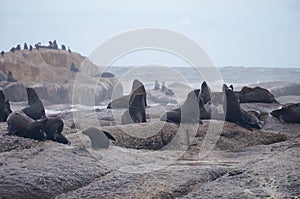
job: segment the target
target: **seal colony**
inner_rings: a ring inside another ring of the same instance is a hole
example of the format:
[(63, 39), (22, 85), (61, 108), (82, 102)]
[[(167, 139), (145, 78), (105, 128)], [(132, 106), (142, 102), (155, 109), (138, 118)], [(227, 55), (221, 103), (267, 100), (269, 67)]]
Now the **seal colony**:
[[(197, 123), (202, 124), (202, 120), (208, 120), (212, 119), (223, 120), (234, 123), (248, 130), (252, 130), (253, 128), (262, 129), (264, 124), (260, 112), (251, 110), (249, 111), (244, 110), (240, 105), (240, 103), (250, 102), (269, 103), (278, 103), (273, 95), (266, 89), (257, 86), (253, 88), (248, 87), (244, 87), (239, 91), (234, 91), (232, 84), (228, 87), (225, 83), (222, 87), (222, 92), (212, 92), (205, 80), (201, 85), (201, 89), (195, 89), (189, 92), (183, 104), (178, 107), (166, 112), (161, 115), (160, 120), (180, 125), (182, 123)], [(107, 108), (126, 108), (126, 110), (122, 116), (121, 123), (125, 124), (147, 122), (146, 117), (145, 108), (147, 108), (146, 98), (147, 94), (144, 86), (139, 80), (134, 79), (131, 94), (114, 100), (110, 102)], [(278, 118), (283, 122), (294, 122), (299, 123), (299, 104), (283, 106), (282, 111), (275, 110), (270, 114)], [(158, 81), (155, 81), (155, 90), (159, 90), (160, 88)], [(223, 112), (218, 111), (218, 106), (222, 106)], [(165, 90), (164, 81), (161, 87)]]
[[(188, 93), (184, 102), (178, 107), (164, 113), (160, 117), (160, 121), (170, 122), (179, 125), (184, 123), (197, 124), (203, 124), (202, 120), (210, 120), (212, 119), (223, 120), (234, 123), (248, 130), (263, 128), (264, 123), (261, 119), (260, 113), (256, 111), (247, 111), (242, 108), (240, 103), (248, 102), (277, 103), (274, 97), (268, 90), (258, 87), (253, 88), (247, 87), (243, 87), (241, 91), (234, 91), (232, 85), (228, 87), (225, 83), (222, 87), (222, 92), (212, 92), (205, 80), (201, 85), (201, 88), (192, 90)], [(44, 106), (41, 100), (33, 88), (26, 88), (28, 100), (28, 105), (24, 108), (16, 112), (12, 112), (9, 102), (5, 97), (4, 92), (0, 90), (0, 118), (2, 122), (7, 122), (8, 126), (8, 133), (5, 135), (11, 135), (43, 141), (50, 140), (64, 144), (70, 144), (69, 140), (62, 134), (64, 123), (61, 118), (46, 115)], [(147, 122), (146, 112), (146, 108), (149, 107), (147, 103), (147, 93), (144, 84), (140, 81), (135, 79), (132, 84), (131, 94), (111, 101), (106, 108), (126, 108), (121, 120), (121, 124), (142, 123)], [(300, 123), (300, 104), (286, 104), (279, 109), (271, 111), (271, 115), (278, 118), (282, 123)], [(80, 132), (90, 138), (92, 148), (96, 149), (109, 147), (110, 141), (116, 139), (109, 133), (93, 127), (90, 127)], [(222, 106), (224, 112), (219, 112), (218, 106)], [(160, 89), (157, 81), (155, 88)]]
[[(180, 125), (182, 123), (193, 123), (197, 122), (202, 125), (202, 119), (223, 119), (226, 121), (235, 123), (240, 126), (249, 130), (253, 128), (261, 129), (263, 126), (263, 122), (259, 120), (259, 116), (251, 112), (248, 112), (241, 108), (237, 96), (233, 91), (233, 87), (229, 87), (224, 84), (223, 89), (222, 95), (219, 93), (212, 93), (206, 82), (204, 81), (201, 86), (201, 89), (196, 89), (192, 91), (188, 94), (187, 98), (183, 104), (178, 108), (172, 110), (165, 113), (161, 116), (160, 120), (173, 123)], [(217, 112), (214, 103), (219, 103), (222, 102), (224, 114)], [(220, 100), (220, 96), (224, 96), (222, 100)]]

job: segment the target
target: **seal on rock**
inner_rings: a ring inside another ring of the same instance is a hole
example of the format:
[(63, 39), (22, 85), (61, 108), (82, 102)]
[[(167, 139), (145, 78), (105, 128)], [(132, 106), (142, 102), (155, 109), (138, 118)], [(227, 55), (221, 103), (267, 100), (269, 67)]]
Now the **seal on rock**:
[(122, 108), (128, 108), (130, 99), (131, 99), (131, 96), (138, 93), (144, 94), (144, 99), (145, 107), (148, 107), (147, 104), (146, 100), (147, 94), (144, 86), (143, 83), (136, 79), (133, 81), (131, 93), (128, 95), (123, 96), (119, 98), (113, 100), (108, 104), (107, 109)]
[(39, 120), (34, 120), (25, 115), (25, 114), (17, 112), (12, 112), (8, 117), (7, 121), (8, 127), (8, 131), (7, 135), (15, 135), (21, 137), (30, 138), (43, 141), (46, 140), (47, 136), (44, 132), (44, 125), (47, 120), (46, 118)]
[(64, 125), (64, 124), (61, 118), (57, 117), (48, 117), (47, 120), (44, 125), (44, 132), (46, 133), (48, 141), (49, 140), (51, 140), (60, 143), (67, 144), (71, 144), (67, 138), (61, 133), (63, 129)]
[(139, 123), (147, 122), (146, 121), (146, 115), (144, 98), (144, 94), (142, 93), (136, 93), (131, 96), (128, 109), (126, 110), (122, 116), (121, 122), (123, 123), (121, 124)]
[(33, 88), (26, 88), (28, 99), (28, 106), (21, 110), (26, 114), (26, 115), (35, 120), (39, 119), (44, 118), (46, 117), (45, 112), (45, 110), (42, 102)]
[(47, 136), (45, 132), (44, 133), (44, 128), (45, 122), (48, 120), (45, 118), (43, 119), (38, 120), (28, 123), (28, 124), (24, 133), (23, 137), (25, 138), (29, 138), (37, 140), (44, 141), (47, 139)]
[(266, 89), (262, 88), (258, 86), (252, 88), (245, 86), (239, 92), (235, 92), (238, 97), (239, 102), (242, 103), (250, 102), (250, 103), (254, 102), (269, 103), (278, 103), (275, 99), (274, 95), (273, 95)]
[(201, 86), (201, 90), (200, 97), (202, 98), (203, 102), (203, 104), (205, 104), (209, 102), (210, 100), (211, 102), (211, 91), (206, 82), (204, 80)]
[(88, 127), (88, 128), (83, 130), (82, 133), (82, 134), (86, 135), (90, 138), (91, 142), (91, 147), (95, 149), (104, 148), (108, 148), (110, 144), (110, 140), (116, 141), (115, 139), (110, 133), (106, 132), (94, 127)]
[(225, 119), (226, 121), (235, 123), (244, 128), (249, 129), (247, 130), (252, 130), (252, 128), (256, 128), (261, 129), (262, 125), (256, 116), (248, 114), (246, 111), (241, 108), (236, 96), (232, 89), (228, 88), (227, 85), (223, 84), (223, 92), (225, 96), (225, 99), (223, 103), (223, 109), (225, 113)]
[(147, 98), (146, 100), (147, 95), (146, 90), (143, 83), (136, 79), (133, 81), (131, 95), (138, 94), (143, 94), (143, 99), (145, 107), (147, 107)]
[(155, 80), (155, 83), (154, 90), (160, 90), (160, 85), (158, 81), (159, 80)]
[(285, 104), (285, 105), (280, 108), (282, 109), (273, 110), (270, 114), (275, 117), (276, 117), (283, 123), (300, 123), (300, 103), (288, 103), (290, 104)]
[(5, 122), (10, 113), (12, 113), (11, 108), (10, 110), (10, 105), (8, 100), (6, 100), (5, 96), (2, 90), (0, 90), (0, 122)]
[(202, 124), (202, 120), (201, 122), (200, 117), (199, 103), (201, 103), (198, 99), (197, 93), (201, 92), (197, 88), (196, 90), (190, 91), (187, 96), (187, 98), (183, 104), (178, 108), (172, 110), (163, 114), (159, 120), (174, 123), (179, 125), (181, 123), (197, 123)]

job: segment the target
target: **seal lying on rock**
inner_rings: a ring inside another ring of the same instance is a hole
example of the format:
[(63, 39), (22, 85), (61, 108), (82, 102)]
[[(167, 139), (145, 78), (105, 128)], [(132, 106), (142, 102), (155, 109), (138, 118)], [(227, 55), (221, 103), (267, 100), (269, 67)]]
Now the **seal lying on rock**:
[(37, 94), (33, 88), (26, 88), (28, 99), (28, 106), (21, 110), (26, 114), (26, 115), (35, 120), (39, 119), (44, 118), (46, 117), (45, 112), (45, 110), (43, 104)]
[(181, 123), (197, 123), (202, 124), (202, 122), (200, 118), (199, 102), (197, 94), (198, 93), (200, 92), (199, 88), (188, 93), (187, 98), (183, 104), (178, 108), (172, 110), (163, 114), (159, 120), (174, 123), (179, 125)]
[(110, 140), (116, 141), (114, 137), (110, 134), (108, 132), (102, 131), (99, 129), (94, 127), (90, 127), (88, 128), (83, 130), (82, 133), (82, 134), (86, 135), (90, 138), (91, 142), (91, 144), (92, 148), (96, 149), (101, 148), (108, 148), (110, 144)]
[(284, 105), (281, 109), (273, 110), (271, 113), (271, 115), (276, 117), (283, 123), (300, 123), (300, 103), (291, 103)]
[(51, 140), (60, 143), (67, 144), (71, 144), (65, 136), (61, 133), (63, 129), (64, 125), (63, 121), (58, 117), (48, 117), (46, 122), (44, 125), (44, 132), (46, 133), (48, 141), (49, 140)]
[(46, 123), (47, 119), (45, 118), (40, 120), (36, 120), (36, 121), (30, 118), (21, 112), (14, 112), (9, 115), (9, 116), (7, 120), (8, 127), (8, 131), (7, 135), (15, 135), (21, 137), (30, 138), (43, 141), (46, 140), (47, 136), (45, 132), (44, 131), (44, 124)]
[(9, 116), (7, 120), (8, 127), (8, 131), (7, 135), (15, 135), (21, 137), (29, 138), (39, 140), (41, 141), (50, 140), (60, 143), (66, 144), (70, 144), (70, 142), (61, 134), (64, 125), (62, 120), (60, 118), (54, 117), (46, 117), (38, 120), (34, 120), (22, 112), (14, 112), (9, 115)]
[(225, 119), (226, 121), (235, 123), (242, 127), (243, 127), (249, 130), (252, 130), (252, 128), (256, 128), (261, 129), (262, 125), (255, 115), (251, 115), (241, 108), (236, 96), (232, 89), (228, 88), (227, 85), (223, 84), (223, 92), (226, 98), (225, 99), (223, 103), (223, 109), (226, 115), (225, 114)]
[(122, 121), (121, 119), (122, 124), (139, 123), (146, 122), (146, 115), (144, 98), (144, 94), (142, 93), (137, 93), (132, 95), (130, 100), (128, 109), (126, 110), (122, 116)]
[(6, 121), (9, 114), (13, 112), (11, 111), (9, 101), (5, 99), (5, 96), (2, 90), (0, 90), (0, 122), (4, 122)]
[(240, 103), (252, 102), (271, 103), (277, 103), (274, 96), (266, 89), (259, 87), (259, 86), (252, 88), (246, 86), (242, 88), (241, 91), (237, 92), (237, 90), (235, 93), (238, 97)]

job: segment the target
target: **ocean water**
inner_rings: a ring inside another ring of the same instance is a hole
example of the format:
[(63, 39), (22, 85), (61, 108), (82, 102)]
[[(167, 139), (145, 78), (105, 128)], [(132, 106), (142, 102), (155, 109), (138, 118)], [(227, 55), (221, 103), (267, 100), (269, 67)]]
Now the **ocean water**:
[(191, 67), (173, 67), (151, 66), (132, 67), (124, 66), (113, 66), (106, 69), (106, 71), (113, 73), (123, 83), (124, 93), (130, 93), (132, 82), (135, 78), (141, 81), (145, 84), (146, 89), (152, 89), (154, 86), (154, 81), (157, 80), (161, 83), (164, 80), (167, 86), (176, 83), (181, 83), (186, 84), (193, 88), (199, 88), (203, 80), (213, 80), (219, 83), (221, 81), (227, 84), (233, 84), (236, 89), (246, 85), (257, 84), (268, 82), (289, 82), (300, 83), (300, 68), (280, 68), (236, 67), (223, 67), (212, 69), (208, 68), (197, 70)]

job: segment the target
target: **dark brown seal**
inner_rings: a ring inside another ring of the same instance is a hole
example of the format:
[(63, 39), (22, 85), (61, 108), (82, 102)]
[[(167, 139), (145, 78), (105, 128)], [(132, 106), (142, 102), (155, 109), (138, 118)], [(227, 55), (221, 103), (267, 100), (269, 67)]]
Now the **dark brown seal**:
[(144, 106), (147, 107), (147, 95), (146, 90), (143, 83), (136, 79), (133, 82), (132, 87), (131, 96), (137, 94), (143, 94), (143, 96)]
[(142, 93), (136, 93), (131, 96), (128, 109), (126, 110), (122, 116), (122, 121), (121, 119), (122, 124), (139, 123), (147, 122), (146, 121), (146, 113), (144, 99), (144, 94)]
[(47, 135), (44, 132), (44, 127), (45, 123), (47, 120), (46, 118), (39, 120), (34, 120), (30, 118), (26, 115), (21, 112), (14, 112), (9, 115), (9, 116), (7, 120), (8, 127), (8, 131), (7, 135), (13, 135), (21, 137), (30, 138), (43, 141), (46, 140)]
[(205, 104), (209, 102), (210, 100), (211, 102), (211, 91), (206, 82), (204, 81), (201, 86), (201, 90), (200, 97), (202, 98), (203, 104)]
[(165, 121), (178, 124), (183, 123), (197, 123), (202, 124), (202, 120), (201, 122), (200, 117), (199, 103), (201, 103), (198, 99), (198, 95), (200, 91), (199, 88), (188, 93), (187, 98), (183, 104), (178, 108), (172, 110), (163, 114), (160, 119), (161, 121)]
[(288, 103), (290, 104), (286, 104), (279, 109), (271, 111), (271, 115), (276, 117), (283, 123), (300, 123), (300, 103)]
[(46, 133), (48, 141), (49, 140), (51, 140), (60, 143), (67, 144), (71, 144), (71, 143), (62, 133), (64, 125), (64, 124), (61, 118), (57, 117), (48, 117), (46, 122), (44, 125), (44, 132)]
[(26, 88), (28, 99), (28, 106), (21, 110), (26, 114), (26, 115), (35, 120), (39, 119), (44, 118), (46, 117), (45, 112), (45, 110), (42, 102), (33, 88)]
[(232, 89), (228, 88), (224, 83), (223, 87), (223, 91), (225, 98), (223, 104), (223, 109), (225, 113), (225, 119), (226, 121), (235, 123), (244, 128), (249, 129), (247, 130), (252, 130), (252, 128), (257, 128), (261, 130), (262, 126), (260, 122), (257, 118), (256, 116), (249, 114), (244, 110), (241, 108), (237, 98), (235, 94)]
[(9, 102), (10, 101), (6, 100), (5, 96), (2, 90), (0, 90), (0, 122), (6, 122), (7, 118), (10, 113), (12, 113)]
[(144, 94), (144, 103), (145, 107), (149, 107), (147, 106), (147, 102), (146, 100), (147, 94), (144, 86), (143, 83), (136, 79), (133, 82), (131, 92), (129, 95), (126, 95), (119, 98), (113, 100), (109, 103), (107, 107), (108, 109), (121, 108), (128, 108), (130, 99), (131, 99), (132, 95), (137, 94), (137, 93)]
[(275, 99), (274, 95), (273, 95), (266, 89), (259, 87), (259, 86), (252, 88), (246, 86), (242, 88), (241, 91), (235, 93), (238, 97), (239, 102), (242, 103), (250, 103), (254, 102), (267, 103), (277, 103), (277, 101)]

